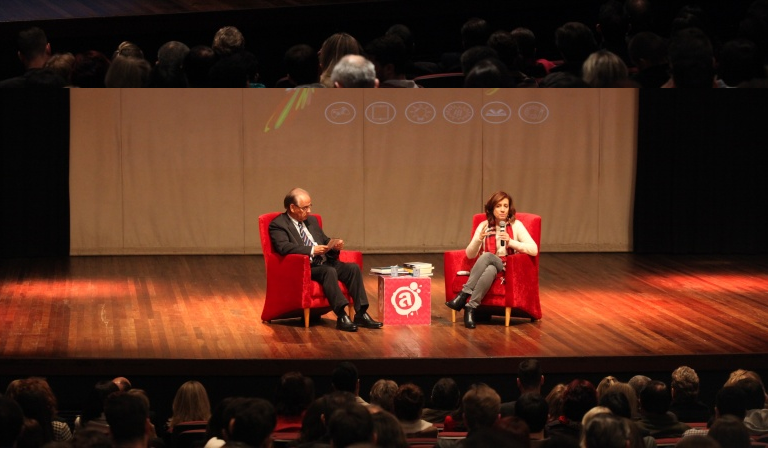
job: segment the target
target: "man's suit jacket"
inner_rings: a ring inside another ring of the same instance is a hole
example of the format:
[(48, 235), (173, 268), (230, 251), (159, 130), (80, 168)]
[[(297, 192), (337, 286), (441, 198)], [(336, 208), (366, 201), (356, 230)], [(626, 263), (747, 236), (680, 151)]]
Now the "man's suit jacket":
[[(273, 247), (276, 252), (281, 255), (292, 254), (302, 254), (310, 257), (311, 247), (304, 244), (298, 231), (287, 213), (283, 213), (273, 219), (269, 226), (269, 232)], [(311, 214), (303, 223), (318, 245), (326, 245), (330, 240), (325, 234), (320, 226), (316, 217)], [(331, 250), (325, 254), (327, 258), (333, 260), (338, 259), (339, 250)]]

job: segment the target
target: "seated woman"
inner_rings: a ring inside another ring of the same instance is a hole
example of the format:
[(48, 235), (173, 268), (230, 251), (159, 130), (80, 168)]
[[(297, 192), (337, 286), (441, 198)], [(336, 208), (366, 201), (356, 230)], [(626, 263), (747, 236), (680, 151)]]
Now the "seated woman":
[(538, 247), (523, 224), (515, 219), (515, 210), (511, 196), (503, 191), (496, 191), (487, 201), (484, 208), (487, 219), (479, 224), (466, 250), (467, 258), (472, 259), (480, 255), (470, 271), (469, 277), (461, 292), (451, 301), (446, 302), (446, 306), (457, 311), (465, 309), (464, 321), (466, 328), (475, 328), (474, 312), (490, 288), (498, 273), (505, 270), (506, 255), (519, 252), (534, 256), (538, 254)]

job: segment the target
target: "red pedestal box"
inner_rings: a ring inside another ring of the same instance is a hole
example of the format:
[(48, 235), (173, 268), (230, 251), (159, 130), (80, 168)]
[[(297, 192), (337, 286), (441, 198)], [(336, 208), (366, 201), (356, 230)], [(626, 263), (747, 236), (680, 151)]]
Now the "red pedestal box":
[(395, 277), (379, 275), (378, 280), (378, 299), (380, 320), (389, 325), (429, 325), (431, 321), (431, 277), (419, 277), (403, 276)]

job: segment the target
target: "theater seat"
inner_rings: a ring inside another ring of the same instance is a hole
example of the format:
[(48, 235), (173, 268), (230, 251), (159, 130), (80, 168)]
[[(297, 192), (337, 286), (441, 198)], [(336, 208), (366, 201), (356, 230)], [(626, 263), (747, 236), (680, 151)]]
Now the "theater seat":
[[(324, 295), (321, 285), (310, 278), (310, 267), (307, 256), (295, 254), (290, 254), (282, 256), (274, 251), (269, 234), (269, 225), (274, 218), (282, 213), (273, 212), (259, 216), (259, 229), (266, 270), (267, 280), (266, 296), (261, 317), (263, 321), (268, 322), (272, 320), (303, 317), (305, 327), (309, 327), (310, 319), (319, 317), (331, 311), (328, 301)], [(362, 252), (341, 250), (339, 257), (339, 261), (355, 263), (362, 269)], [(348, 313), (352, 319), (353, 307), (353, 301), (349, 295), (345, 286), (340, 282), (341, 290), (350, 303), (348, 307)], [(312, 215), (317, 218), (319, 224), (322, 228), (322, 218), (318, 215)]]
[[(477, 309), (478, 314), (505, 315), (505, 326), (509, 326), (510, 318), (514, 316), (537, 320), (542, 317), (539, 295), (539, 255), (533, 256), (521, 253), (506, 256), (506, 274), (498, 274), (490, 289)], [(468, 279), (467, 275), (457, 275), (459, 271), (470, 271), (475, 261), (467, 258), (465, 250), (444, 252), (444, 260), (446, 301), (452, 300), (461, 290)], [(541, 225), (541, 217), (532, 213), (516, 212), (516, 219), (520, 220), (540, 249)], [(477, 214), (473, 217), (472, 234), (480, 223), (486, 219), (485, 214)], [(456, 311), (452, 311), (452, 321), (456, 322)], [(502, 276), (505, 281), (502, 285)]]

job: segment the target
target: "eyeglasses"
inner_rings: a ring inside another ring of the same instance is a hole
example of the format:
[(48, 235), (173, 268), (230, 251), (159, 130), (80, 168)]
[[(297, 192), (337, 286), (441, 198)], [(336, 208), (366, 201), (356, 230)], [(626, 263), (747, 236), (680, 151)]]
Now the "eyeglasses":
[(305, 212), (311, 209), (312, 208), (312, 204), (307, 205), (302, 207), (297, 205), (293, 205), (295, 206), (301, 210)]

